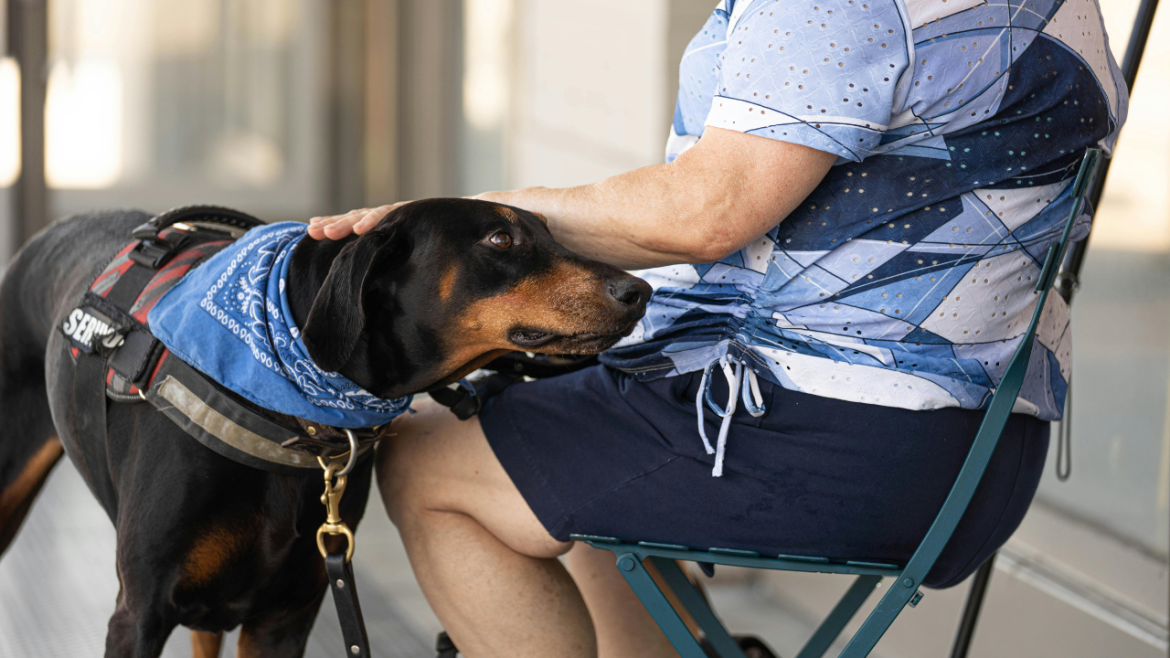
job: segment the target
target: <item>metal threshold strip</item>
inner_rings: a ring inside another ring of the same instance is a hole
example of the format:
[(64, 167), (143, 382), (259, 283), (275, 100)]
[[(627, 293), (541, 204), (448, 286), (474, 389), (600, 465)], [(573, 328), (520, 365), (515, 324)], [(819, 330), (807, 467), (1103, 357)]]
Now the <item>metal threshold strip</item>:
[(1055, 598), (1164, 652), (1170, 647), (1170, 633), (1165, 616), (1159, 617), (1136, 607), (1129, 602), (1106, 591), (1072, 570), (1050, 561), (1036, 558), (1015, 548), (1009, 543), (1000, 549), (996, 562), (997, 568)]

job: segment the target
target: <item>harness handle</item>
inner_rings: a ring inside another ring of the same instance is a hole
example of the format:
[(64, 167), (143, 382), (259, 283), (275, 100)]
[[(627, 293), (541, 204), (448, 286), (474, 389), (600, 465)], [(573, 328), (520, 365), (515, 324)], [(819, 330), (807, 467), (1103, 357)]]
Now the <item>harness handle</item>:
[(229, 208), (211, 205), (191, 205), (174, 208), (166, 211), (133, 229), (132, 236), (136, 239), (144, 241), (157, 241), (159, 232), (178, 223), (192, 223), (200, 220), (246, 230), (266, 224), (262, 220), (242, 212)]
[[(195, 205), (175, 208), (158, 215), (132, 230), (132, 236), (140, 242), (128, 255), (130, 259), (150, 269), (157, 269), (170, 259), (186, 239), (181, 233), (177, 240), (160, 237), (160, 233), (167, 228), (173, 227), (189, 233), (201, 228), (224, 231), (215, 224), (245, 231), (265, 223), (245, 213), (225, 207), (205, 205)], [(241, 237), (232, 233), (233, 238)]]

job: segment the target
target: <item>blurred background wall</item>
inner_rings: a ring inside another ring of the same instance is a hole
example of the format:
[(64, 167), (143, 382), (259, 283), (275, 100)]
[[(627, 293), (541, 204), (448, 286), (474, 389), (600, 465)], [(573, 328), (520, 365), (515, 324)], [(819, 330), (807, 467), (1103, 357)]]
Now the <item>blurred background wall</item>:
[[(97, 207), (137, 207), (153, 212), (193, 202), (233, 206), (272, 221), (295, 220), (403, 199), (464, 194), (505, 187), (577, 185), (660, 160), (677, 90), (677, 64), (685, 46), (711, 10), (715, 0), (335, 0), (0, 0), (4, 59), (0, 59), (0, 263), (50, 220)], [(1000, 556), (973, 649), (980, 656), (1164, 656), (1167, 644), (1167, 547), (1170, 529), (1170, 129), (1163, 110), (1170, 104), (1170, 11), (1164, 7), (1154, 29), (1092, 239), (1081, 291), (1074, 306), (1073, 473), (1066, 484), (1046, 475), (1032, 513)], [(928, 596), (923, 606), (902, 616), (879, 649), (889, 656), (944, 656), (966, 585)], [(739, 575), (737, 581), (795, 617), (813, 619), (847, 583), (792, 575)], [(1120, 59), (1138, 0), (1102, 0), (1116, 58)]]

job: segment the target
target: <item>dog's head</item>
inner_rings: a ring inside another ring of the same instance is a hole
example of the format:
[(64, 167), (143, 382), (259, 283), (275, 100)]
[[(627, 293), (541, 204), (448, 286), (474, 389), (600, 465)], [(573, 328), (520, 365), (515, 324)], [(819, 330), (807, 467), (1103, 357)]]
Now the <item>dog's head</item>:
[[(336, 243), (319, 243), (321, 258), (300, 257), (310, 279), (325, 275), (305, 318), (298, 317), (309, 354), (324, 371), (339, 371), (377, 396), (388, 398), (447, 385), (508, 351), (519, 350), (556, 354), (589, 354), (603, 351), (631, 332), (643, 314), (652, 289), (645, 282), (614, 267), (578, 256), (555, 242), (540, 217), (518, 208), (469, 199), (430, 199), (400, 206), (368, 233)], [(299, 272), (294, 270), (291, 286), (297, 285)]]

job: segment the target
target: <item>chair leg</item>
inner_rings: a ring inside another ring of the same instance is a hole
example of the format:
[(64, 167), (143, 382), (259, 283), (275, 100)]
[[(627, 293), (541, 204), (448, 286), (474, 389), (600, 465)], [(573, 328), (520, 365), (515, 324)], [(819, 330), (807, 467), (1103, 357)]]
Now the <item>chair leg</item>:
[(866, 658), (893, 622), (918, 590), (911, 579), (899, 577), (893, 581), (885, 594), (847, 645), (838, 658)]
[(745, 658), (743, 651), (716, 616), (707, 602), (674, 560), (651, 556), (650, 560), (662, 576), (668, 587), (672, 589), (679, 601), (703, 631), (706, 637), (721, 658)]
[(950, 658), (966, 658), (972, 639), (993, 570), (997, 553), (993, 553), (978, 569), (972, 581), (955, 638)]
[(821, 658), (881, 580), (881, 576), (859, 576), (834, 608), (817, 629), (801, 650), (796, 658)]
[(681, 658), (709, 658), (634, 553), (618, 553), (617, 558), (617, 567), (677, 652)]

